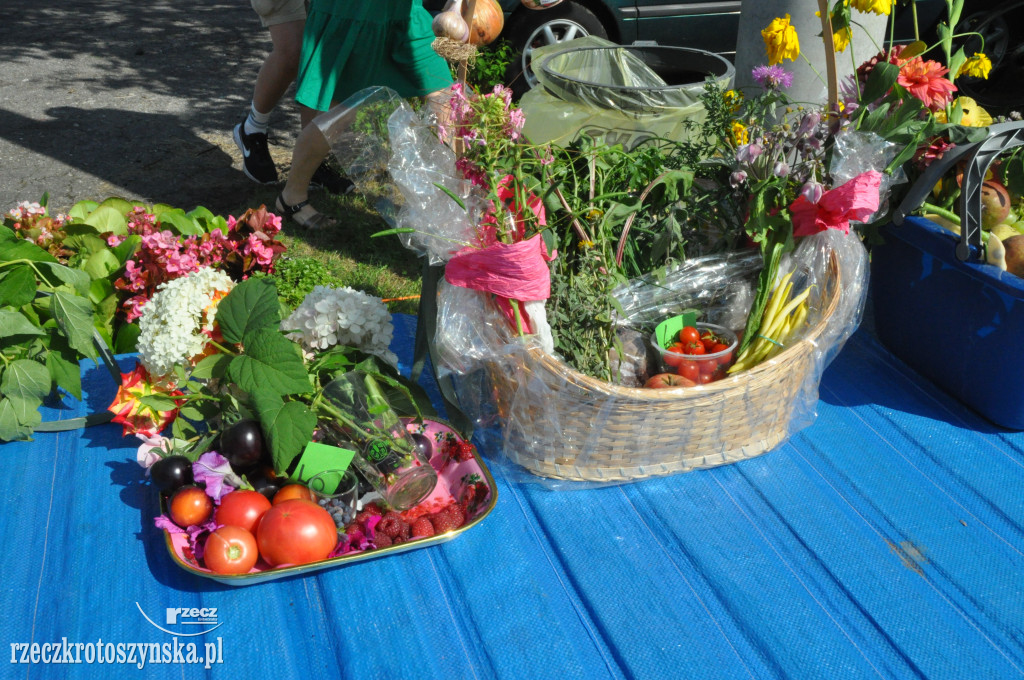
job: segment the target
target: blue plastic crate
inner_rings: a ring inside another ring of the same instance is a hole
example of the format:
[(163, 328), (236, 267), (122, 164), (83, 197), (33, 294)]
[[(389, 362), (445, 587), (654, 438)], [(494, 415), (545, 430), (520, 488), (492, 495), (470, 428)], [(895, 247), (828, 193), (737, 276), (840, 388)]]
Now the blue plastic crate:
[(985, 263), (960, 261), (954, 254), (959, 238), (926, 219), (908, 216), (901, 226), (888, 225), (881, 230), (886, 243), (872, 250), (871, 287), (877, 334), (886, 347), (914, 369), (998, 425), (1024, 431), (1024, 280)]

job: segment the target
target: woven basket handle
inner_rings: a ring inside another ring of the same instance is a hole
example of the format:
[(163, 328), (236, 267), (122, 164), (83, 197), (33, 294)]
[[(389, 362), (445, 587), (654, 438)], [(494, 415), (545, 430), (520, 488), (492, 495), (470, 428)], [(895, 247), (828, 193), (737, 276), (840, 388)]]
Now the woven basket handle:
[(989, 136), (980, 142), (958, 146), (945, 153), (941, 159), (931, 164), (925, 172), (915, 183), (893, 214), (892, 221), (898, 226), (915, 210), (920, 207), (939, 180), (963, 158), (967, 156), (967, 164), (963, 174), (960, 202), (961, 230), (960, 240), (956, 247), (956, 256), (960, 261), (981, 260), (983, 256), (981, 237), (981, 199), (982, 185), (991, 163), (1004, 151), (1024, 144), (1024, 120), (989, 126)]

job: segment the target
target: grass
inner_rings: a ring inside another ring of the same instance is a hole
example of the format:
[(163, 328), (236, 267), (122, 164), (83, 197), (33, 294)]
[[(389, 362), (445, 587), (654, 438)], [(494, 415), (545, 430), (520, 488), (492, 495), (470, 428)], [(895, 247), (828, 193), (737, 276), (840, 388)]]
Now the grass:
[[(418, 299), (394, 300), (420, 295), (422, 262), (414, 252), (404, 247), (395, 235), (373, 238), (372, 234), (390, 228), (358, 192), (341, 196), (318, 192), (311, 195), (311, 205), (341, 222), (337, 229), (309, 232), (285, 218), (280, 238), (289, 247), (284, 257), (309, 257), (322, 262), (343, 285), (390, 301), (388, 307), (391, 312), (415, 314), (418, 309)], [(232, 214), (240, 214), (248, 208), (264, 203), (272, 213), (279, 187), (259, 188), (244, 206), (239, 206)]]

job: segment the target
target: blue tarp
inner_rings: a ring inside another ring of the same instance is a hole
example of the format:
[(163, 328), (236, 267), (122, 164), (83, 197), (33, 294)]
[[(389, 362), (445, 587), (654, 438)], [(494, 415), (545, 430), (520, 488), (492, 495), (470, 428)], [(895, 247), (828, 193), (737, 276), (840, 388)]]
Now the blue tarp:
[[(1, 446), (0, 511), (0, 677), (402, 678), (844, 678), (1002, 679), (1024, 676), (1024, 433), (1003, 431), (970, 412), (894, 359), (862, 328), (823, 375), (817, 422), (771, 453), (730, 466), (614, 487), (554, 493), (537, 484), (512, 484), (496, 463), (499, 503), (482, 524), (441, 545), (261, 585), (235, 589), (187, 574), (173, 564), (152, 521), (159, 504), (134, 459), (136, 445), (111, 424)], [(133, 643), (158, 643), (170, 660), (138, 670), (134, 665), (19, 665), (23, 643), (61, 643), (60, 654), (99, 640), (115, 659)], [(106, 407), (115, 389), (104, 369), (85, 367), (86, 403), (43, 415), (63, 418)], [(220, 651), (222, 664), (176, 663), (174, 642)], [(206, 628), (167, 623), (167, 609), (217, 608)], [(415, 317), (396, 316), (396, 350), (408, 366)]]

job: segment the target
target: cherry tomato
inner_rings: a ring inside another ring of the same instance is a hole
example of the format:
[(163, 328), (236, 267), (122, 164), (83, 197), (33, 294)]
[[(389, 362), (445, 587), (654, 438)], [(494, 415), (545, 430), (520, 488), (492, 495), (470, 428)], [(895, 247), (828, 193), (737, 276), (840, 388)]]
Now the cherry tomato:
[(691, 360), (684, 360), (679, 365), (677, 371), (679, 375), (688, 379), (696, 383), (697, 380), (700, 373), (697, 361)]
[(214, 520), (219, 524), (243, 528), (250, 532), (255, 533), (257, 524), (263, 513), (271, 507), (271, 503), (263, 494), (253, 490), (240, 489), (231, 492), (222, 497), (220, 504), (214, 512)]
[(682, 343), (677, 342), (668, 347), (664, 356), (664, 363), (670, 367), (678, 367), (683, 360), (684, 360), (681, 355), (684, 353), (684, 347)]
[(712, 373), (706, 373), (702, 372), (697, 380), (698, 384), (707, 384), (715, 380)]
[(703, 345), (698, 339), (698, 341), (685, 344), (683, 350), (683, 354), (692, 355), (701, 355), (705, 354), (705, 350)]
[(310, 501), (315, 501), (315, 497), (309, 488), (301, 484), (294, 483), (283, 486), (273, 497), (272, 504), (276, 505), (286, 500), (299, 499)]
[(711, 375), (718, 367), (718, 362), (714, 358), (709, 360), (701, 360), (697, 362), (699, 369), (700, 375)]
[(653, 376), (646, 381), (645, 387), (652, 388), (689, 387), (695, 386), (695, 382), (677, 374), (669, 373), (661, 373)]
[(711, 348), (708, 353), (715, 354), (725, 351), (729, 349), (729, 345), (720, 342), (716, 342)]
[(700, 333), (694, 326), (686, 326), (680, 330), (679, 337), (679, 341), (685, 345), (691, 343), (700, 343)]
[(193, 485), (186, 485), (175, 491), (170, 500), (168, 508), (168, 514), (174, 523), (183, 528), (201, 524), (210, 518), (214, 510), (214, 504), (203, 488)]
[(325, 559), (334, 548), (338, 539), (337, 529), (332, 516), (315, 502), (301, 499), (290, 499), (275, 504), (263, 516), (257, 529), (257, 542), (260, 555), (272, 566), (287, 564), (304, 564)]
[(253, 469), (262, 462), (270, 462), (269, 451), (265, 448), (261, 427), (257, 421), (249, 420), (243, 420), (234, 424), (220, 435), (220, 447), (219, 452), (226, 457), (233, 469), (238, 472), (243, 473)]
[(212, 532), (206, 539), (203, 559), (208, 569), (219, 574), (244, 574), (249, 572), (255, 565), (259, 557), (256, 539), (250, 531), (237, 526), (224, 526)]

